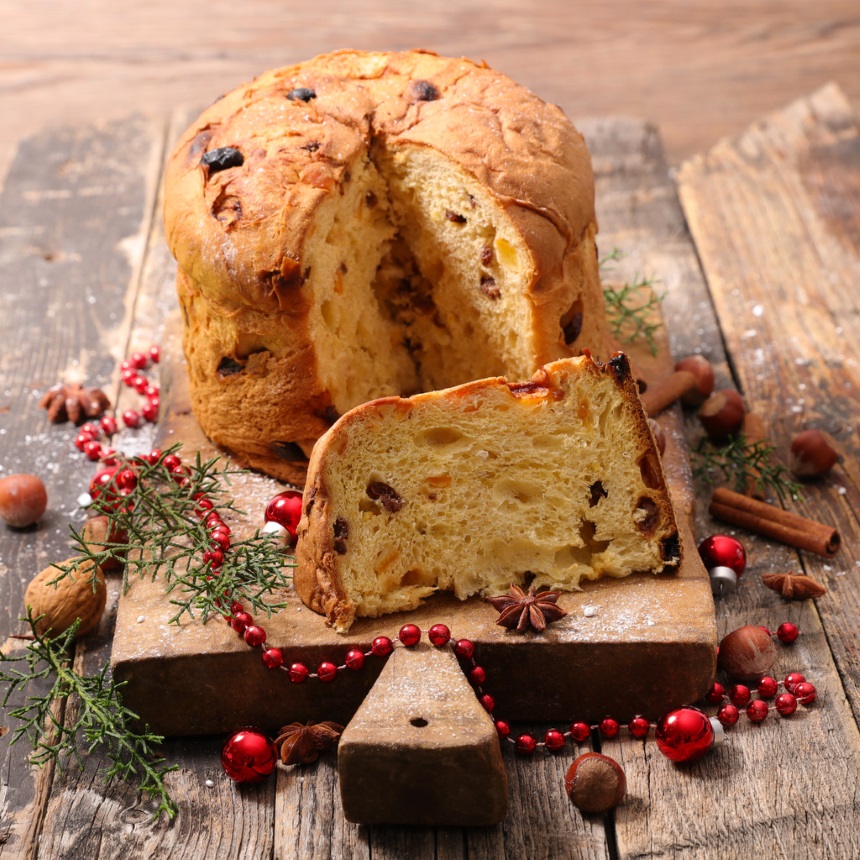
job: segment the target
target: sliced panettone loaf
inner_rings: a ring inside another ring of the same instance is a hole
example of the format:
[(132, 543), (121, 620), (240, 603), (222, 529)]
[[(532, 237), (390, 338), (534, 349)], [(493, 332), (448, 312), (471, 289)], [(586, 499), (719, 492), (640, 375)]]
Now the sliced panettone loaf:
[(298, 541), (294, 586), (303, 601), (343, 632), (355, 618), (411, 609), (437, 589), (451, 590), (458, 596), (501, 594), (513, 582), (575, 590), (581, 580), (644, 571), (659, 572), (677, 565), (680, 553), (678, 532), (660, 460), (625, 355), (619, 354), (603, 365), (586, 356), (558, 361), (541, 368), (529, 382), (516, 384), (497, 377), (408, 398), (384, 398), (360, 406), (343, 416), (316, 445), (311, 460)]
[(312, 445), (340, 414), (374, 397), (412, 394), (498, 374), (525, 379), (544, 363), (589, 349), (602, 356), (607, 330), (595, 243), (594, 180), (585, 141), (561, 111), (487, 66), (423, 52), (377, 53), (342, 51), (267, 73), (226, 95), (205, 111), (180, 140), (167, 167), (164, 190), (166, 239), (179, 265), (177, 285), (185, 326), (184, 340), (194, 413), (205, 433), (243, 463), (286, 480), (302, 483)]

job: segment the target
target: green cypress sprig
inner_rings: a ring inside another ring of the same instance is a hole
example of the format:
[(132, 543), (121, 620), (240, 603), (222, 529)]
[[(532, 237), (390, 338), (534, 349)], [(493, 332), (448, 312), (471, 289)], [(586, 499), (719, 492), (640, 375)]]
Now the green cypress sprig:
[[(83, 769), (85, 757), (98, 748), (103, 749), (111, 764), (102, 771), (105, 780), (117, 776), (126, 781), (136, 780), (139, 788), (158, 803), (154, 818), (164, 812), (172, 819), (178, 810), (164, 783), (165, 775), (177, 769), (176, 765), (169, 766), (153, 749), (165, 740), (145, 727), (140, 733), (133, 727), (139, 716), (123, 705), (121, 691), (123, 684), (112, 681), (107, 663), (96, 675), (89, 676), (78, 673), (73, 667), (72, 648), (80, 621), (56, 638), (38, 632), (30, 610), (24, 620), (30, 625), (32, 638), (22, 656), (0, 652), (0, 683), (8, 684), (2, 704), (6, 707), (16, 690), (26, 690), (28, 694), (23, 704), (9, 710), (9, 715), (21, 721), (13, 734), (11, 744), (26, 736), (32, 746), (31, 763), (41, 766), (53, 760), (59, 768), (69, 758), (74, 758)], [(75, 695), (75, 707), (67, 707), (61, 720), (54, 714), (54, 705)], [(34, 682), (45, 678), (52, 686), (42, 695), (33, 692)], [(7, 665), (25, 662), (26, 668), (22, 671)]]

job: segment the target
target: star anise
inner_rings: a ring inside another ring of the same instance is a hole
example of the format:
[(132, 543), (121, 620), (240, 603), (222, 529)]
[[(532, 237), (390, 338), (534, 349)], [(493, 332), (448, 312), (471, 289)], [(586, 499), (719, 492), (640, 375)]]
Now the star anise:
[(763, 574), (761, 578), (764, 584), (778, 593), (787, 600), (802, 600), (821, 597), (827, 590), (825, 586), (810, 577), (801, 574), (785, 573), (775, 573), (773, 574)]
[(508, 595), (487, 598), (488, 602), (501, 613), (496, 623), (507, 628), (522, 632), (530, 627), (537, 632), (542, 632), (547, 624), (558, 620), (568, 614), (556, 604), (561, 592), (545, 590), (536, 593), (535, 586), (531, 586), (527, 593), (515, 584), (511, 584)]
[(102, 416), (111, 405), (110, 400), (104, 392), (97, 388), (84, 389), (79, 383), (57, 384), (44, 393), (39, 406), (48, 410), (48, 419), (55, 423), (62, 423), (67, 420), (78, 423), (87, 418), (97, 418)]
[(295, 722), (281, 728), (279, 735), (274, 742), (280, 749), (280, 756), (283, 763), (288, 765), (314, 762), (318, 757), (320, 752), (335, 747), (343, 731), (343, 726), (330, 721), (318, 722), (320, 723), (309, 722), (305, 724)]

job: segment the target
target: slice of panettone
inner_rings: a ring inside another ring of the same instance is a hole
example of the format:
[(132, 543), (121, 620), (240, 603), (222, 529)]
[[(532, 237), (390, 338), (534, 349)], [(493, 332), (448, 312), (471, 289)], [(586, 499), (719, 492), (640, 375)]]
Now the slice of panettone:
[(439, 588), (460, 596), (502, 594), (512, 582), (575, 590), (583, 579), (674, 569), (680, 556), (678, 531), (661, 463), (626, 357), (620, 353), (603, 365), (587, 355), (547, 364), (525, 384), (494, 377), (405, 399), (393, 397), (369, 402), (348, 412), (319, 440), (312, 455), (297, 548), (296, 590), (303, 601), (340, 631), (346, 631), (356, 617), (372, 617), (413, 608)]

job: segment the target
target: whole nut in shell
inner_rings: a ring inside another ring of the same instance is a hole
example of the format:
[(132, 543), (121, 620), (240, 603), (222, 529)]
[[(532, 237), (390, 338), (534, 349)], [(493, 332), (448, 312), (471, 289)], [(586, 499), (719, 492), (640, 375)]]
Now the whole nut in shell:
[(760, 626), (746, 625), (726, 635), (722, 640), (719, 647), (718, 665), (730, 678), (740, 681), (757, 681), (771, 669), (776, 659), (776, 648), (770, 634)]
[(741, 430), (746, 410), (741, 396), (732, 389), (724, 389), (715, 393), (702, 404), (697, 413), (700, 422), (711, 441), (719, 444), (725, 442)]
[(791, 454), (790, 469), (797, 476), (803, 478), (813, 478), (821, 476), (829, 472), (839, 459), (832, 438), (821, 430), (810, 429), (800, 433), (793, 438), (791, 445)]
[(590, 752), (579, 756), (571, 765), (565, 777), (565, 788), (572, 803), (580, 810), (586, 812), (601, 813), (613, 808), (620, 803), (626, 792), (626, 776), (620, 765), (610, 757), (598, 753)]
[(0, 516), (8, 525), (18, 528), (23, 528), (37, 523), (47, 509), (47, 494), (42, 480), (33, 474), (13, 474), (0, 479)]
[[(50, 566), (38, 574), (29, 584), (25, 593), (25, 606), (30, 607), (33, 620), (37, 619), (36, 628), (41, 636), (50, 630), (52, 635), (56, 636), (70, 628), (77, 618), (81, 620), (76, 636), (81, 636), (91, 631), (97, 626), (106, 605), (106, 588), (101, 569), (96, 569), (95, 590), (93, 586), (93, 563), (85, 559), (76, 572), (65, 575), (55, 567)], [(61, 564), (70, 566), (76, 559), (69, 559)]]
[(680, 360), (675, 366), (676, 371), (685, 370), (693, 374), (696, 379), (696, 386), (681, 397), (681, 401), (684, 406), (695, 407), (702, 405), (713, 392), (715, 383), (715, 377), (713, 367), (710, 361), (702, 355), (691, 355)]
[(117, 550), (108, 545), (127, 542), (127, 534), (114, 532), (110, 526), (109, 518), (103, 514), (89, 519), (84, 525), (82, 537), (90, 553), (100, 553), (112, 548), (114, 550), (114, 554), (101, 562), (100, 566), (104, 572), (113, 572), (122, 570), (124, 563)]

